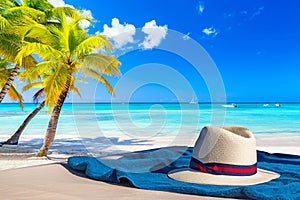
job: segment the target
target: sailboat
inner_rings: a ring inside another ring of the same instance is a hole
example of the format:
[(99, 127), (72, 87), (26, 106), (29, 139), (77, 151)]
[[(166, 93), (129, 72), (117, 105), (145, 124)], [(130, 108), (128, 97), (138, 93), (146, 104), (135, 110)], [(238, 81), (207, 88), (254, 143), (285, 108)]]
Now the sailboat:
[(199, 102), (197, 102), (195, 97), (194, 96), (190, 102), (190, 104), (197, 104)]

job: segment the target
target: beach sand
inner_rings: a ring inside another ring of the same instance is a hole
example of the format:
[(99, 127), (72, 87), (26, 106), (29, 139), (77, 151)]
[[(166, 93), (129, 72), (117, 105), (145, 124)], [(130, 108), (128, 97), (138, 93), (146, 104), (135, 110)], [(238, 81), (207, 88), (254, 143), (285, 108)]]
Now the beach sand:
[[(0, 186), (1, 199), (102, 199), (154, 199), (199, 199), (199, 196), (179, 194), (165, 192), (141, 190), (133, 188), (114, 185), (88, 179), (73, 174), (64, 166), (68, 157), (76, 155), (93, 155), (98, 157), (161, 147), (170, 146), (192, 146), (197, 138), (177, 138), (175, 144), (172, 137), (156, 137), (151, 139), (132, 142), (128, 142), (128, 138), (120, 138), (113, 143), (115, 144), (104, 145), (103, 142), (65, 136), (61, 138), (57, 138), (51, 149), (51, 151), (48, 157), (36, 158), (35, 153), (43, 142), (43, 138), (34, 138), (26, 135), (26, 139), (21, 141), (18, 146), (6, 146), (0, 147)], [(256, 134), (257, 145), (257, 149), (274, 153), (284, 153), (300, 155), (300, 135), (282, 134), (271, 135), (263, 134)], [(94, 148), (99, 148), (99, 151), (95, 151)], [(205, 197), (209, 200), (215, 198)]]
[[(146, 200), (161, 199), (169, 200), (178, 199), (183, 199), (190, 200), (199, 198), (199, 196), (165, 192), (145, 190), (110, 184), (85, 178), (71, 173), (62, 164), (51, 164), (37, 167), (31, 167), (4, 171), (0, 172), (0, 192), (2, 200), (21, 199), (30, 199), (49, 200), (58, 199), (62, 200), (67, 199), (77, 200), (82, 199), (119, 199), (123, 200), (140, 199)], [(213, 197), (200, 197), (202, 199), (218, 199)]]

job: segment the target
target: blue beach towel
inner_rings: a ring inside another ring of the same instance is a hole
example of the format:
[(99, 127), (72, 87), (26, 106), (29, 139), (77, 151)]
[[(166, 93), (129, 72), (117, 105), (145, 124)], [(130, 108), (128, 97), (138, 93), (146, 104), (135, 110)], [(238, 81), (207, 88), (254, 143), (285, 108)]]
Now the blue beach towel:
[(272, 154), (265, 152), (257, 151), (258, 159), (258, 167), (264, 169), (276, 172), (280, 174), (280, 178), (273, 180), (269, 182), (250, 186), (221, 186), (180, 182), (169, 178), (167, 174), (171, 170), (189, 166), (190, 159), (192, 154), (193, 148), (174, 148), (170, 147), (143, 151), (125, 155), (115, 160), (103, 159), (99, 159), (87, 156), (77, 156), (69, 158), (68, 164), (72, 169), (81, 171), (85, 173), (87, 177), (97, 180), (119, 184), (125, 181), (129, 182), (132, 186), (143, 189), (156, 190), (181, 193), (220, 197), (260, 199), (300, 199), (300, 156), (284, 154)]

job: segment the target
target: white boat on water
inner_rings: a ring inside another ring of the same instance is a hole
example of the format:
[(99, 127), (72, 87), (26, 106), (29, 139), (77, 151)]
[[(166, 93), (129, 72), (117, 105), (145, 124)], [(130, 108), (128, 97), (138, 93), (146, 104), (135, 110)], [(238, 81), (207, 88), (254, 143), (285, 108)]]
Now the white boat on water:
[(262, 106), (267, 107), (269, 106), (269, 104), (265, 104)]
[(278, 103), (275, 104), (276, 107), (280, 107), (282, 105)]
[(190, 104), (197, 104), (198, 102), (197, 103), (195, 96), (190, 102)]
[(224, 104), (226, 105), (222, 105), (222, 107), (227, 108), (234, 108), (238, 106), (235, 104)]

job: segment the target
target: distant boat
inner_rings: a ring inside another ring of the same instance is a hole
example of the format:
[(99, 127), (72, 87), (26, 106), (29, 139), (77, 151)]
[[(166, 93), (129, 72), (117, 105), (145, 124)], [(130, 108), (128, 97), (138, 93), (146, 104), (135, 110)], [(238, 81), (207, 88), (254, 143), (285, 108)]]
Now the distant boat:
[(265, 104), (262, 106), (267, 107), (269, 106), (269, 104)]
[(197, 104), (196, 98), (195, 97), (188, 103), (191, 104)]
[(234, 104), (229, 104), (221, 105), (225, 108), (233, 108), (237, 107), (237, 105), (233, 103)]
[(280, 107), (282, 105), (278, 103), (275, 104), (276, 107)]

